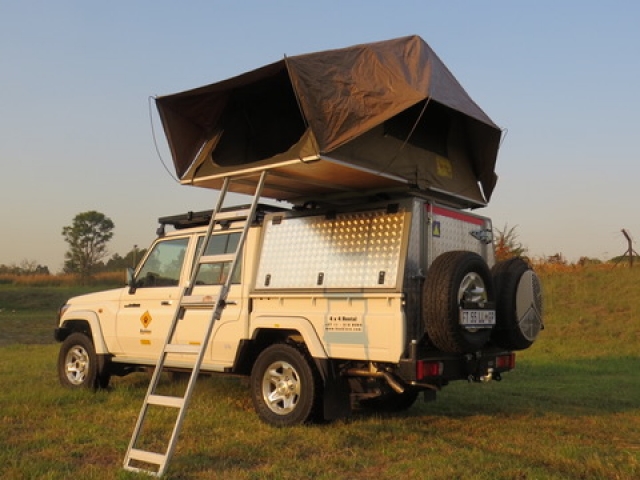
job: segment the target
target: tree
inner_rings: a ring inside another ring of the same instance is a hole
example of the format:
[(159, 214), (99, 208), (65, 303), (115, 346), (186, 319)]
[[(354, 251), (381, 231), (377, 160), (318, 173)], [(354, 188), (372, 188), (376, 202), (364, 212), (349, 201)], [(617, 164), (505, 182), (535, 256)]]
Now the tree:
[(70, 247), (65, 256), (64, 272), (69, 273), (75, 273), (80, 275), (83, 284), (87, 283), (103, 258), (108, 254), (106, 245), (113, 235), (114, 223), (102, 213), (95, 211), (89, 211), (75, 215), (72, 225), (63, 227), (62, 234)]
[(583, 256), (579, 258), (578, 263), (578, 264), (582, 266), (591, 265), (599, 265), (603, 263), (600, 259)]
[(130, 267), (135, 268), (137, 264), (140, 260), (146, 253), (146, 249), (140, 249), (134, 244), (134, 248), (123, 257), (117, 253), (113, 254), (111, 258), (107, 261), (105, 267), (105, 271), (114, 271), (123, 270)]
[(562, 253), (557, 253), (555, 254), (547, 257), (546, 259), (546, 263), (554, 265), (564, 265), (568, 264)]
[(50, 275), (48, 267), (41, 265), (35, 261), (23, 259), (20, 263), (20, 265), (12, 264), (14, 265), (8, 265), (0, 264), (0, 274), (17, 275)]
[(516, 232), (517, 225), (510, 228), (505, 224), (503, 231), (495, 228), (494, 242), (495, 248), (496, 260), (499, 261), (505, 260), (514, 257), (519, 257), (524, 256), (527, 250), (518, 240), (518, 235)]

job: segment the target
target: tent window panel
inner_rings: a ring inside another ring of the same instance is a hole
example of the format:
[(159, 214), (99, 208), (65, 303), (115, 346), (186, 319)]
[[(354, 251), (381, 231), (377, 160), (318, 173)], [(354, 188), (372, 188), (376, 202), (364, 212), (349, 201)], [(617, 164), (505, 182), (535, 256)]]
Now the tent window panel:
[(218, 144), (211, 155), (214, 163), (220, 166), (234, 166), (263, 160), (287, 151), (300, 139), (306, 129), (296, 98), (287, 73), (284, 70), (278, 74), (264, 79), (248, 87), (235, 89), (230, 95), (222, 115), (221, 122), (225, 129)]
[[(449, 156), (447, 147), (450, 125), (451, 121), (447, 112), (444, 107), (435, 102), (431, 101), (420, 118), (421, 113), (424, 107), (424, 102), (419, 103), (388, 120), (384, 124), (384, 134), (395, 138), (403, 142), (409, 139), (409, 143), (418, 147), (445, 157)], [(418, 126), (414, 125), (419, 118)]]

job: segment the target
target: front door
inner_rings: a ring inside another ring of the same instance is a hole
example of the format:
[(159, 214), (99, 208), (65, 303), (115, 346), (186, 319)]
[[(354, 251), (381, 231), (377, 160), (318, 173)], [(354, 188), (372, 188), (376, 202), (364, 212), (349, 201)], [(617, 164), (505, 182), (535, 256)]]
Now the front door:
[(148, 359), (151, 364), (156, 362), (161, 352), (180, 297), (180, 286), (183, 279), (186, 253), (189, 246), (189, 237), (180, 237), (157, 241), (136, 275), (135, 289), (123, 293), (117, 318), (117, 333), (120, 346), (125, 356), (140, 359)]

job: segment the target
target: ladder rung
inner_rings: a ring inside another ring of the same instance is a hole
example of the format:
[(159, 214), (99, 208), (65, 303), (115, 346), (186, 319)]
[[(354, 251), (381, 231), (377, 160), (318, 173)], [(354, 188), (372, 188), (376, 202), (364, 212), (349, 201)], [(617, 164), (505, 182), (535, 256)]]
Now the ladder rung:
[(147, 402), (152, 405), (155, 405), (168, 407), (181, 408), (184, 404), (184, 398), (180, 397), (169, 396), (159, 395), (153, 394), (148, 396)]
[(186, 309), (206, 309), (210, 310), (214, 308), (216, 305), (216, 303), (210, 302), (205, 302), (199, 303), (196, 302), (192, 303), (187, 303), (182, 306)]
[(160, 465), (164, 464), (167, 458), (165, 454), (161, 454), (132, 448), (129, 453), (129, 459), (141, 461), (152, 464)]
[(191, 354), (196, 354), (200, 353), (201, 345), (181, 344), (166, 344), (164, 349), (165, 353)]
[(218, 298), (211, 295), (190, 295), (188, 296), (184, 296), (182, 300), (182, 306), (188, 307), (191, 306), (213, 306), (217, 303), (214, 300)]
[(223, 263), (224, 262), (232, 262), (236, 257), (235, 253), (228, 253), (230, 254), (205, 255), (201, 257), (199, 263), (202, 264)]

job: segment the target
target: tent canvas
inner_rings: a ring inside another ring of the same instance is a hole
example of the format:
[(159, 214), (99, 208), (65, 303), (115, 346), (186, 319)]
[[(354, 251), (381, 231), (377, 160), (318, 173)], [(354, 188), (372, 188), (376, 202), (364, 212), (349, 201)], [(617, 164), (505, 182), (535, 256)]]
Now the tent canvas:
[(242, 174), (241, 180), (232, 184), (231, 191), (251, 194), (259, 171), (266, 168), (270, 171), (263, 196), (296, 203), (335, 194), (405, 189), (416, 189), (443, 195), (462, 206), (479, 206), (488, 203), (497, 178), (494, 172), (501, 131), (469, 96), (440, 59), (419, 36), (409, 37), (290, 57), (229, 79), (187, 91), (155, 98), (172, 155), (176, 172), (182, 183), (211, 188), (220, 188), (222, 178), (231, 173)]

